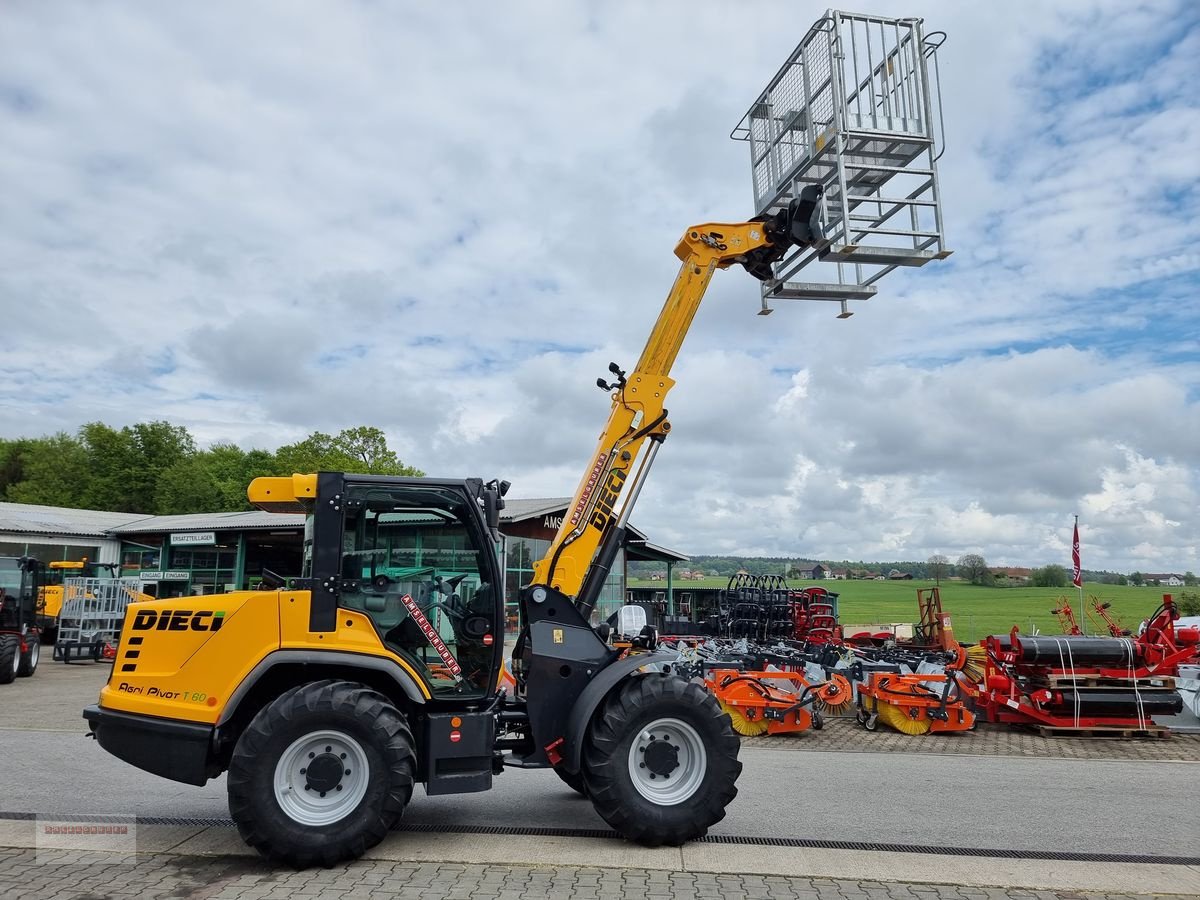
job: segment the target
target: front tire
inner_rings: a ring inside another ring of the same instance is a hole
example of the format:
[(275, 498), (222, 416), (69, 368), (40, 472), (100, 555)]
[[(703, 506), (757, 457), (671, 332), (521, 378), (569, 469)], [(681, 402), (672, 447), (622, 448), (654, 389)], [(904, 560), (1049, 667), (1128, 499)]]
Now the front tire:
[(611, 694), (591, 724), (584, 750), (584, 775), (588, 793), (598, 814), (622, 836), (647, 846), (678, 845), (701, 836), (725, 815), (725, 808), (737, 794), (736, 782), (743, 765), (736, 759), (741, 745), (726, 716), (713, 696), (697, 684), (670, 675), (652, 674), (631, 677)]
[(20, 663), (20, 638), (14, 634), (0, 635), (0, 684), (8, 684), (14, 682)]
[(28, 636), (26, 641), (28, 648), (20, 657), (17, 672), (17, 677), (31, 677), (36, 671), (40, 658), (40, 635)]
[(380, 842), (397, 823), (412, 795), (416, 763), (413, 737), (405, 718), (387, 697), (363, 685), (344, 681), (310, 683), (291, 689), (260, 710), (238, 740), (228, 771), (229, 809), (243, 839), (267, 857), (301, 868), (355, 859)]

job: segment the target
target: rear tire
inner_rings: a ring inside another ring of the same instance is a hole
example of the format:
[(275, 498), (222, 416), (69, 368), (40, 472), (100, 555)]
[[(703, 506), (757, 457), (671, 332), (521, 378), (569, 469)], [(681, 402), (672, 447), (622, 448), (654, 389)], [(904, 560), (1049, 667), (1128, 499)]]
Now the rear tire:
[(31, 677), (36, 671), (40, 658), (40, 635), (29, 635), (26, 641), (28, 648), (21, 656), (17, 671), (17, 677)]
[(17, 674), (20, 662), (19, 639), (15, 634), (0, 635), (0, 684), (8, 684), (13, 682)]
[(358, 857), (381, 841), (399, 821), (412, 794), (416, 764), (414, 739), (405, 718), (387, 697), (363, 685), (344, 681), (328, 681), (307, 684), (291, 689), (260, 710), (239, 738), (228, 771), (229, 809), (243, 839), (268, 858), (302, 868), (317, 865), (328, 867)]
[(590, 726), (584, 749), (584, 774), (588, 793), (598, 814), (622, 836), (647, 846), (678, 845), (701, 836), (725, 815), (725, 808), (737, 794), (736, 781), (743, 767), (737, 758), (741, 743), (714, 697), (701, 686), (671, 675), (649, 674), (630, 678), (610, 694)]

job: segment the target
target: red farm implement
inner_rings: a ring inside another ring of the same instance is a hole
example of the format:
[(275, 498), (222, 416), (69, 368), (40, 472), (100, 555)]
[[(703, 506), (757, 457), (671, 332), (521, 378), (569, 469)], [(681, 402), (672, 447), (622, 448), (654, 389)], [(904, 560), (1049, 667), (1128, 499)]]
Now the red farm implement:
[(1200, 629), (1173, 627), (1179, 615), (1168, 594), (1138, 637), (1026, 636), (1014, 628), (1010, 634), (986, 638), (987, 657), (986, 672), (978, 703), (990, 721), (1037, 725), (1049, 731), (1068, 731), (1166, 733), (1151, 720), (1154, 715), (1175, 715), (1182, 709), (1182, 700), (1174, 685), (1179, 665), (1195, 657), (1200, 643)]

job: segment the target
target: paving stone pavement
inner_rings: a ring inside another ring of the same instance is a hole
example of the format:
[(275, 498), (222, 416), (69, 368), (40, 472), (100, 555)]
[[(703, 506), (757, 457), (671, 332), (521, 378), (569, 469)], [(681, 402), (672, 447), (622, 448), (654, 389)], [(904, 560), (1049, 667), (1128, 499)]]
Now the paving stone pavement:
[(742, 738), (743, 746), (767, 749), (838, 751), (935, 753), (989, 756), (1026, 756), (1043, 758), (1200, 761), (1200, 735), (1176, 734), (1164, 739), (1130, 739), (1067, 737), (1048, 737), (1024, 728), (983, 723), (973, 732), (912, 736), (900, 733), (882, 726), (875, 732), (867, 732), (850, 717), (828, 718), (821, 732)]
[(769, 876), (669, 872), (652, 870), (563, 867), (548, 868), (362, 860), (329, 869), (298, 871), (274, 868), (259, 859), (235, 857), (189, 857), (166, 854), (138, 855), (132, 862), (111, 854), (0, 848), (0, 897), (27, 900), (111, 900), (132, 896), (146, 900), (280, 900), (314, 898), (366, 899), (399, 897), (407, 900), (683, 900), (944, 900), (1131, 900), (1168, 895), (1080, 893)]

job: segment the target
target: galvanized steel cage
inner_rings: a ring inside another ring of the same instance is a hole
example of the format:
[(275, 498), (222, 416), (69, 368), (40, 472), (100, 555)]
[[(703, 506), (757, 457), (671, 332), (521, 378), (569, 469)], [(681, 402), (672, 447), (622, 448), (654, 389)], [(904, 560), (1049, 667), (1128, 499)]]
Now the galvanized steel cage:
[[(942, 32), (924, 33), (922, 19), (880, 17), (830, 10), (812, 27), (731, 133), (732, 138), (749, 142), (756, 212), (761, 215), (783, 208), (808, 184), (822, 184), (821, 214), (825, 238), (812, 247), (794, 250), (774, 266), (775, 278), (763, 284), (763, 312), (770, 312), (770, 298), (840, 300), (844, 318), (848, 299), (867, 299), (875, 293), (875, 282), (897, 266), (919, 266), (951, 254), (945, 244), (936, 164), (944, 140), (936, 52), (946, 37)], [(809, 280), (814, 269), (799, 278), (800, 271), (815, 262), (833, 263), (837, 268), (823, 267), (828, 278)]]
[(83, 658), (103, 659), (103, 649), (106, 644), (115, 645), (119, 637), (128, 604), (143, 594), (146, 582), (139, 578), (66, 578), (64, 582), (64, 599), (59, 618), (59, 625), (53, 658), (64, 661)]

